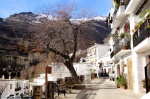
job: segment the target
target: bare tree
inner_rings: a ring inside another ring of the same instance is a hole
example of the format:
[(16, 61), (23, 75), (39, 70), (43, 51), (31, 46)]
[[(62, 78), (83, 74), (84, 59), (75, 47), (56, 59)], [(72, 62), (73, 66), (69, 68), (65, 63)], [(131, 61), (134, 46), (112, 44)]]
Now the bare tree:
[[(75, 60), (76, 52), (79, 50), (77, 49), (81, 49), (91, 43), (90, 40), (87, 44), (88, 38), (86, 38), (86, 34), (87, 35), (84, 31), (84, 30), (92, 28), (90, 26), (86, 25), (85, 24), (85, 19), (84, 17), (88, 18), (91, 17), (92, 13), (91, 15), (90, 11), (84, 11), (80, 13), (79, 14), (74, 4), (61, 4), (56, 6), (58, 7), (55, 9), (48, 9), (44, 12), (47, 17), (47, 18), (38, 24), (34, 24), (34, 29), (32, 26), (32, 31), (33, 29), (35, 33), (36, 32), (34, 36), (35, 40), (38, 45), (38, 49), (43, 50), (48, 53), (51, 52), (52, 52), (58, 56), (60, 57), (61, 55), (61, 62), (67, 67), (71, 74), (71, 75), (76, 83), (77, 81), (78, 83), (77, 74), (73, 66), (74, 58)], [(82, 20), (80, 19), (79, 21), (79, 18), (82, 18)], [(85, 43), (86, 40), (86, 45)]]

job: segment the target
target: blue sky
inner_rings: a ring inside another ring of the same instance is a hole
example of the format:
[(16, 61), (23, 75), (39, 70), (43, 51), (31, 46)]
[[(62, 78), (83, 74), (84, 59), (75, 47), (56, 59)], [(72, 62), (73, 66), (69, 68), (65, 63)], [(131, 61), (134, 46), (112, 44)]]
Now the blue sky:
[(55, 4), (62, 3), (72, 3), (74, 1), (75, 5), (79, 8), (78, 9), (88, 8), (91, 9), (99, 15), (105, 16), (108, 15), (109, 11), (112, 6), (112, 2), (111, 2), (112, 0), (1, 0), (0, 3), (1, 3), (0, 8), (0, 17), (2, 18), (6, 18), (13, 14), (23, 12), (33, 12), (33, 13), (37, 11), (37, 9), (43, 6), (47, 5), (51, 5), (53, 7), (57, 5)]

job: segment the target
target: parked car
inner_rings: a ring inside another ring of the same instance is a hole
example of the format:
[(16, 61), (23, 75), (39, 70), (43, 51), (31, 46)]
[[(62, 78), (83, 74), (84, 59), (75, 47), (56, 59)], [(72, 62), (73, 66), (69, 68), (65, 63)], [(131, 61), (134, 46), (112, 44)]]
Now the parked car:
[(114, 81), (115, 79), (115, 71), (111, 71), (109, 74), (109, 79)]

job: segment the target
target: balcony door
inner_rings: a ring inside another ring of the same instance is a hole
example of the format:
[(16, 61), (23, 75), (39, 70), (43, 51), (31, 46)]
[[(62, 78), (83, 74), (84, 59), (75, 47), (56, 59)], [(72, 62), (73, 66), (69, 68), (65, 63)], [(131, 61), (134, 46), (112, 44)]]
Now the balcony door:
[(133, 81), (134, 83), (133, 78), (133, 73), (132, 62), (132, 58), (130, 58), (126, 61), (128, 61), (128, 88), (133, 90)]

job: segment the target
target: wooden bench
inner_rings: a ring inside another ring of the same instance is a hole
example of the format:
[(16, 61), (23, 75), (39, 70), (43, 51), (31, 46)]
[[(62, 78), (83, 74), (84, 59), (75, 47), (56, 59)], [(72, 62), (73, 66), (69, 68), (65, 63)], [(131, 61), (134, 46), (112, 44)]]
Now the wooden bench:
[(66, 95), (66, 93), (68, 90), (71, 95), (71, 90), (73, 89), (74, 85), (61, 84), (56, 84), (56, 92), (58, 93), (58, 97), (60, 93), (63, 93), (65, 97)]
[(60, 93), (63, 93), (65, 97), (66, 95), (65, 96), (67, 88), (65, 84), (56, 84), (56, 90), (58, 94), (58, 97)]

